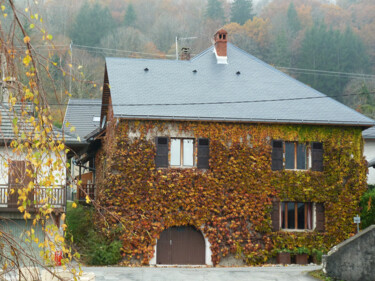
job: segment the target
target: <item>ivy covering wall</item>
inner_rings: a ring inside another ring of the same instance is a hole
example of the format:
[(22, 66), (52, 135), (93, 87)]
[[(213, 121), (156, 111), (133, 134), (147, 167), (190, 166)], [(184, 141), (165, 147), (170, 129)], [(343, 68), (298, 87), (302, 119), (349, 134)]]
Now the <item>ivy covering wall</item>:
[[(97, 173), (100, 204), (117, 215), (116, 217), (106, 215), (98, 217), (97, 224), (110, 235), (117, 235), (123, 242), (123, 254), (126, 261), (147, 264), (153, 256), (156, 240), (164, 229), (174, 226), (192, 225), (201, 230), (211, 243), (212, 259), (214, 265), (219, 263), (222, 258), (231, 254), (249, 264), (258, 264), (267, 262), (275, 253), (275, 249), (287, 248), (291, 249), (304, 246), (310, 249), (326, 249), (350, 236), (356, 230), (351, 218), (357, 214), (360, 197), (366, 189), (366, 164), (362, 154), (363, 145), (360, 128), (325, 126), (294, 125), (240, 124), (228, 123), (132, 121), (121, 120), (116, 126), (114, 122), (108, 128), (99, 160), (106, 165), (97, 165), (105, 170)], [(156, 170), (154, 158), (156, 152), (155, 141), (156, 136), (206, 138), (210, 140), (210, 170), (166, 168)], [(326, 224), (324, 234), (315, 231), (305, 232), (272, 232), (271, 212), (273, 198), (283, 201), (314, 202), (324, 203)], [(271, 171), (271, 139), (305, 142), (320, 141), (324, 146), (324, 172), (304, 171)]]

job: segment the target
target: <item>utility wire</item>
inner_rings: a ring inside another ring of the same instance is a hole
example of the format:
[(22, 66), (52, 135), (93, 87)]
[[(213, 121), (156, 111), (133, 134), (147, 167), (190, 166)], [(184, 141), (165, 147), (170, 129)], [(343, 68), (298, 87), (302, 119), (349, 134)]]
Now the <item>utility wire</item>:
[[(105, 106), (113, 106), (134, 107), (138, 107), (147, 106), (145, 107), (154, 106), (183, 106), (206, 105), (211, 105), (234, 104), (244, 104), (253, 103), (276, 102), (288, 101), (305, 100), (310, 100), (317, 99), (330, 98), (348, 96), (357, 96), (362, 94), (350, 93), (352, 94), (347, 94), (331, 96), (321, 96), (293, 98), (275, 99), (250, 100), (240, 101), (229, 101), (207, 102), (201, 102), (193, 103), (195, 102), (187, 103), (161, 103), (135, 104), (129, 103), (107, 104), (103, 104)], [(91, 103), (73, 104), (50, 104), (48, 105), (71, 106), (102, 106), (101, 103), (95, 104)], [(369, 94), (375, 94), (375, 90), (374, 92), (369, 92)]]
[[(331, 71), (315, 69), (295, 68), (291, 67), (273, 66), (278, 69), (283, 69), (304, 74), (318, 74), (316, 75), (328, 74), (322, 76), (335, 76), (337, 77), (346, 76), (358, 78), (375, 79), (375, 75), (370, 74), (356, 73), (345, 72)], [(152, 53), (141, 52), (129, 50), (117, 49), (106, 48), (100, 47), (96, 47), (81, 45), (73, 44), (72, 48), (78, 47), (80, 49), (93, 49), (89, 52), (102, 53), (104, 52), (109, 53), (119, 53), (117, 52), (128, 53), (141, 54), (151, 56), (175, 57), (175, 55)], [(33, 45), (33, 47), (41, 48), (58, 49), (56, 48), (65, 49), (69, 49), (70, 45), (56, 45), (52, 46), (44, 45)], [(191, 54), (194, 55), (196, 54)]]

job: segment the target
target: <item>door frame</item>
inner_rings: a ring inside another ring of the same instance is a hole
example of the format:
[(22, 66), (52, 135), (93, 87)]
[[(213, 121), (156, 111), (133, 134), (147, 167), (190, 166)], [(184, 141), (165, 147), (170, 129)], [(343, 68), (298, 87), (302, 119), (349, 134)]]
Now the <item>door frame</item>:
[[(203, 236), (205, 244), (205, 265), (212, 266), (213, 266), (212, 257), (211, 245), (208, 239), (202, 230), (203, 229), (203, 225), (201, 228), (195, 228), (199, 231), (200, 231)], [(155, 265), (157, 265), (157, 243), (158, 239), (155, 239), (154, 252), (154, 254), (152, 258), (150, 259), (149, 264), (150, 266)], [(195, 266), (197, 265), (193, 265), (191, 266)]]

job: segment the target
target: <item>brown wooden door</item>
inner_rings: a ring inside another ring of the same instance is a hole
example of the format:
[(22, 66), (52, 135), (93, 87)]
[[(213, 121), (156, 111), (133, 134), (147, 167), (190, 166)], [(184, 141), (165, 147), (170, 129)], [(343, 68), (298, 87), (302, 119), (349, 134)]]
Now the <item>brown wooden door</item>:
[(196, 265), (205, 264), (205, 243), (204, 238), (201, 232), (192, 227), (188, 226), (187, 227), (172, 227), (166, 230), (161, 233), (160, 238), (157, 243), (157, 264), (187, 264)]
[[(18, 203), (18, 189), (21, 189), (27, 187), (29, 183), (32, 179), (27, 175), (26, 168), (26, 161), (19, 161), (9, 160), (9, 173), (8, 182), (9, 186), (8, 197), (8, 208), (17, 208), (18, 206), (17, 201)], [(34, 202), (34, 192), (33, 190), (28, 193), (28, 198), (30, 201), (30, 205), (32, 206)], [(11, 189), (14, 189), (14, 194), (11, 193)], [(29, 165), (28, 169), (30, 170), (33, 168)]]

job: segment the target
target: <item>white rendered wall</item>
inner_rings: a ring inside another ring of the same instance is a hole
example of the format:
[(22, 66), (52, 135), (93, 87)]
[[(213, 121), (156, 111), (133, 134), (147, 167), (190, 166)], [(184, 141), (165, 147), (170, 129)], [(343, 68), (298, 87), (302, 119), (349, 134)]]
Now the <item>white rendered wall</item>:
[[(364, 155), (367, 161), (370, 161), (375, 158), (375, 140), (365, 140), (364, 151)], [(375, 184), (375, 168), (370, 167), (369, 169), (367, 183), (370, 184)]]

